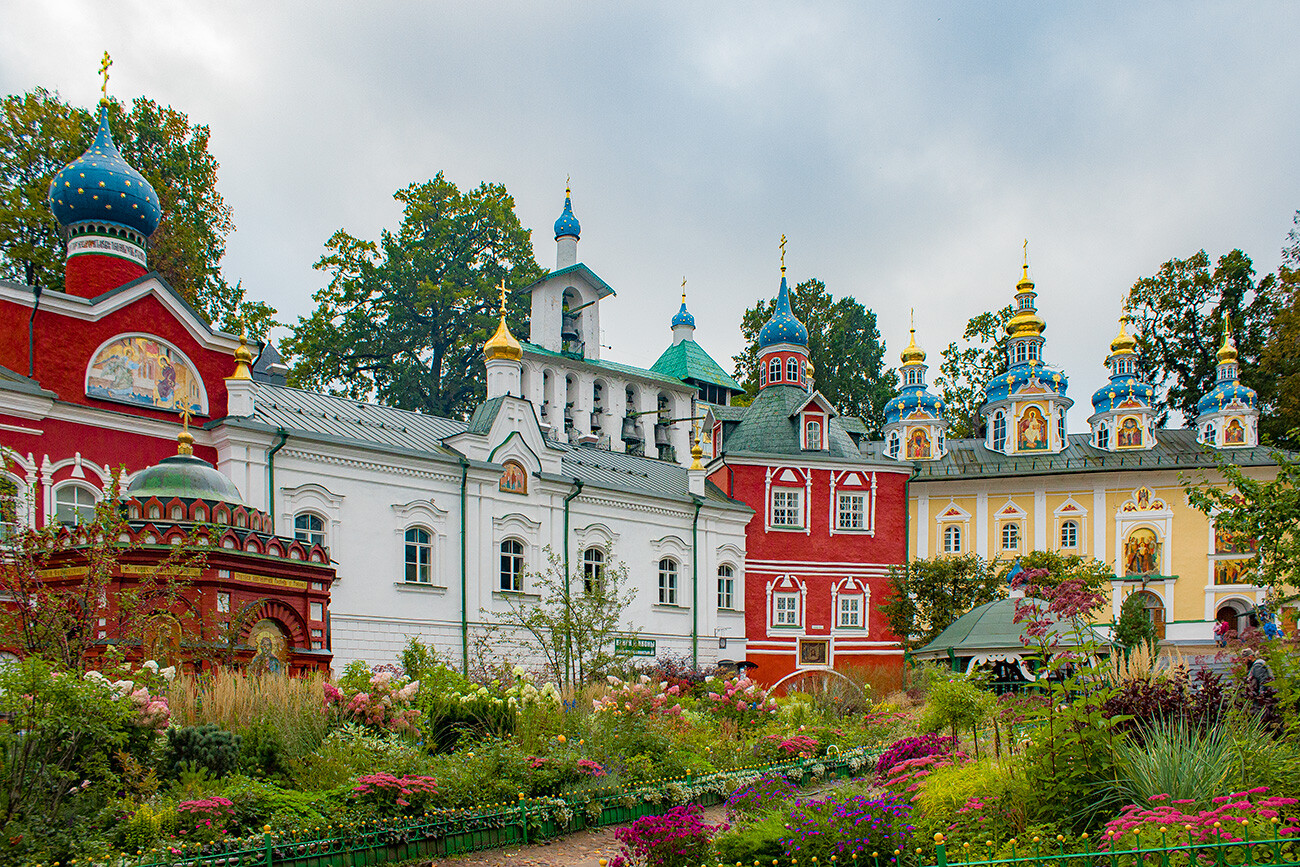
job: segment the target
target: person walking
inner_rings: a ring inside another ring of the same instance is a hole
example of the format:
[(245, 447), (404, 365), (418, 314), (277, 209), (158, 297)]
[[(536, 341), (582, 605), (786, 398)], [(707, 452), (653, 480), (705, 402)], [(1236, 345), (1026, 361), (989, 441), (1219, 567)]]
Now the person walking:
[(1247, 666), (1247, 690), (1249, 695), (1258, 702), (1265, 699), (1271, 690), (1270, 684), (1273, 679), (1273, 673), (1265, 660), (1254, 650), (1246, 647), (1242, 652), (1242, 657)]

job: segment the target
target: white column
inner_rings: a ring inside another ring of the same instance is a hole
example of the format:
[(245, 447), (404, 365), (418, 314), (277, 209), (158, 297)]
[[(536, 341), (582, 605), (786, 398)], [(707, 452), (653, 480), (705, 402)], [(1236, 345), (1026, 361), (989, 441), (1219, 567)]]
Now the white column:
[(929, 516), (929, 494), (922, 494), (917, 496), (916, 539), (916, 547), (912, 557), (930, 557), (929, 530), (930, 521)]
[[(1093, 546), (1092, 556), (1102, 562), (1108, 562), (1106, 539), (1107, 529), (1110, 523), (1110, 516), (1106, 514), (1106, 489), (1102, 486), (1094, 487), (1092, 509), (1089, 518), (1092, 524), (1093, 536)], [(1118, 564), (1112, 563), (1113, 568), (1118, 568)]]
[(1034, 491), (1034, 545), (1036, 550), (1047, 550), (1047, 511), (1046, 506), (1047, 502), (1045, 489), (1041, 487)]
[(981, 558), (988, 559), (989, 555), (989, 533), (988, 496), (987, 492), (980, 492), (976, 494), (975, 529), (975, 551)]

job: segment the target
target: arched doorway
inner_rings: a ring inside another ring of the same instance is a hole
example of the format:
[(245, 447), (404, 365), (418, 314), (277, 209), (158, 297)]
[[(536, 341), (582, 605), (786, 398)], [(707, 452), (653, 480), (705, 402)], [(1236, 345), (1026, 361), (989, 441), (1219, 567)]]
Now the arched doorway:
[(1164, 640), (1166, 636), (1166, 613), (1164, 604), (1160, 597), (1150, 591), (1142, 590), (1136, 594), (1142, 601), (1144, 610), (1148, 619), (1154, 627), (1157, 640)]

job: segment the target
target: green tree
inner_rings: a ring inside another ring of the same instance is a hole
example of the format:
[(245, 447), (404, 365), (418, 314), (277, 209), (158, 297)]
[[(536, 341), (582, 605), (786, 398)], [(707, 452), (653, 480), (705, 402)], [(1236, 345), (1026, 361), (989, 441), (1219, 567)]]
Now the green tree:
[[(264, 334), (273, 322), (274, 310), (261, 302), (248, 302), (240, 285), (229, 286), (219, 270), (228, 235), (234, 229), (230, 210), (216, 187), (219, 164), (208, 149), (210, 132), (206, 125), (192, 124), (184, 113), (138, 96), (127, 110), (120, 102), (110, 100), (109, 113), (115, 141), (125, 160), (139, 171), (157, 191), (164, 217), (149, 243), (150, 266), (211, 321), (233, 330), (242, 321), (256, 334)], [(38, 88), (28, 93), (7, 96), (0, 103), (0, 276), (62, 291), (63, 285), (64, 238), (47, 202), (50, 181), (57, 171), (87, 150), (97, 130), (97, 112), (68, 105), (54, 93)]]
[(440, 172), (434, 179), (399, 190), (394, 196), (405, 208), (399, 232), (384, 231), (379, 242), (365, 241), (340, 230), (326, 243), (326, 253), (314, 267), (331, 275), (329, 285), (315, 293), (316, 310), (299, 320), (282, 348), (294, 358), (289, 380), (294, 385), (380, 401), (393, 406), (445, 416), (465, 415), (485, 396), (486, 380), (480, 353), (483, 343), (495, 326), (499, 301), (496, 287), (504, 281), (508, 291), (508, 321), (516, 335), (522, 332), (525, 300), (509, 290), (529, 285), (544, 274), (533, 257), (529, 231), (520, 226), (512, 198), (502, 185), (485, 183), (463, 194)]
[(963, 334), (963, 344), (951, 343), (942, 352), (942, 359), (935, 385), (945, 404), (949, 438), (967, 438), (980, 436), (982, 424), (980, 409), (984, 404), (984, 385), (1005, 367), (1006, 324), (1012, 316), (1012, 306), (1008, 305), (999, 311), (982, 313), (969, 320)]
[(563, 687), (583, 684), (627, 664), (631, 653), (617, 651), (615, 638), (635, 637), (635, 630), (624, 622), (624, 613), (635, 597), (636, 589), (628, 586), (628, 569), (607, 550), (603, 566), (596, 573), (587, 575), (580, 566), (566, 580), (563, 559), (547, 547), (548, 568), (543, 572), (529, 573), (525, 581), (532, 598), (506, 593), (508, 611), (488, 615), (493, 629), (507, 633), (500, 636), (504, 641), (521, 640), (524, 648), (540, 655)]
[(1128, 654), (1141, 645), (1154, 652), (1158, 641), (1158, 635), (1154, 624), (1146, 611), (1143, 595), (1139, 593), (1132, 593), (1123, 601), (1119, 618), (1115, 626), (1114, 635), (1115, 640)]
[(959, 617), (974, 608), (1002, 597), (1006, 594), (1006, 583), (990, 567), (989, 562), (974, 554), (928, 559), (916, 559), (905, 565), (891, 568), (889, 579), (889, 595), (881, 608), (892, 632), (898, 636), (905, 649), (914, 650), (931, 642)]
[(1292, 449), (1300, 449), (1300, 436), (1294, 433), (1300, 426), (1300, 345), (1300, 211), (1294, 217), (1295, 225), (1288, 237), (1289, 244), (1283, 251), (1283, 262), (1277, 273), (1276, 290), (1278, 308), (1259, 358), (1259, 374), (1261, 379), (1272, 383), (1272, 390), (1263, 403), (1259, 422), (1261, 441)]
[(1035, 550), (1009, 561), (1000, 561), (996, 571), (999, 582), (1005, 583), (1009, 581), (1011, 571), (1018, 566), (1022, 571), (1046, 570), (1046, 574), (1037, 579), (1039, 584), (1055, 586), (1068, 581), (1081, 582), (1082, 586), (1089, 591), (1097, 591), (1106, 587), (1115, 576), (1112, 568), (1104, 562), (1088, 556), (1062, 554), (1057, 552)]
[[(882, 425), (884, 405), (897, 393), (895, 371), (884, 367), (885, 345), (879, 334), (875, 314), (850, 295), (835, 299), (820, 279), (812, 278), (797, 285), (791, 293), (792, 309), (809, 331), (809, 355), (814, 367), (815, 386), (843, 415), (861, 417), (870, 435), (878, 436)], [(757, 336), (772, 313), (775, 300), (761, 300), (743, 314), (741, 326), (746, 348), (734, 358), (734, 376), (746, 389), (747, 394), (738, 403), (747, 403), (759, 392)]]
[[(1187, 497), (1193, 507), (1212, 517), (1217, 532), (1224, 532), (1252, 541), (1255, 552), (1256, 584), (1268, 586), (1270, 601), (1275, 602), (1300, 589), (1300, 456), (1274, 451), (1273, 457), (1277, 465), (1277, 476), (1266, 481), (1253, 478), (1228, 461), (1224, 455), (1215, 453), (1219, 473), (1227, 484), (1215, 484), (1203, 473), (1195, 481), (1184, 480)], [(1292, 431), (1293, 436), (1300, 435), (1300, 431)]]
[(1256, 390), (1265, 404), (1271, 400), (1274, 389), (1271, 380), (1260, 374), (1259, 358), (1278, 307), (1274, 291), (1275, 277), (1269, 273), (1256, 282), (1253, 262), (1238, 249), (1221, 256), (1214, 266), (1203, 249), (1187, 259), (1173, 259), (1163, 264), (1156, 275), (1139, 279), (1130, 290), (1124, 308), (1134, 319), (1143, 373), (1157, 388), (1156, 407), (1163, 425), (1170, 411), (1178, 411), (1188, 420), (1195, 419), (1197, 401), (1211, 389), (1218, 375), (1216, 354), (1222, 342), (1224, 317), (1230, 318), (1239, 353), (1240, 382)]

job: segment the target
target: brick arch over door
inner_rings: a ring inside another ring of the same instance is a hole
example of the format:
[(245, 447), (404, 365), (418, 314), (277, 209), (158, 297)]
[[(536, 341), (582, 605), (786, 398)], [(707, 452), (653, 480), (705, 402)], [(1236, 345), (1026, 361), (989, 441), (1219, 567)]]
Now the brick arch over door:
[(303, 649), (310, 647), (306, 625), (300, 614), (288, 604), (276, 599), (263, 599), (246, 609), (248, 613), (241, 630), (241, 642), (246, 644), (253, 626), (261, 619), (269, 619), (277, 621), (283, 625), (292, 647)]

